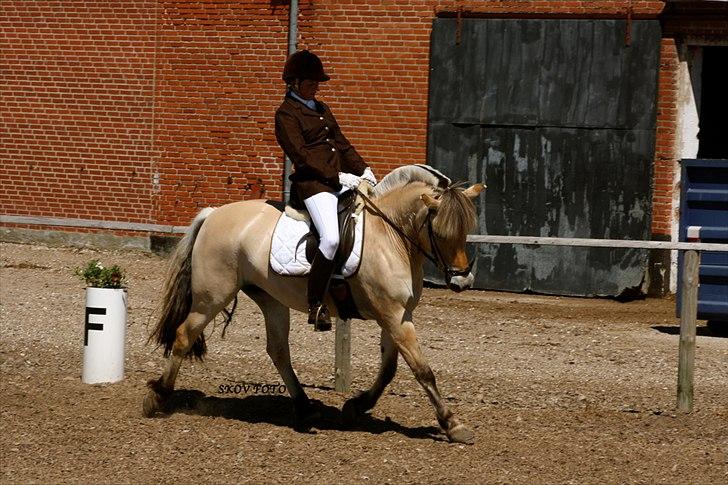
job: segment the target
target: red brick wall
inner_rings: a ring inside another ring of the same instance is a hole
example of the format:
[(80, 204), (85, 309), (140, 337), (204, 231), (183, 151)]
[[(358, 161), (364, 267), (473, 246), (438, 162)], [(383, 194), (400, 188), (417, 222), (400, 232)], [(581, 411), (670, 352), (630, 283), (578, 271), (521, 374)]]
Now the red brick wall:
[(677, 127), (677, 77), (679, 63), (675, 41), (671, 39), (663, 39), (660, 54), (660, 70), (658, 82), (658, 97), (653, 194), (653, 209), (652, 232), (663, 236), (670, 235), (673, 218), (673, 210), (672, 206), (676, 152), (675, 140)]
[(434, 14), (432, 2), (422, 1), (407, 2), (406, 8), (400, 2), (368, 2), (367, 9), (357, 9), (353, 1), (318, 1), (303, 7), (300, 28), (302, 45), (320, 54), (326, 62), (332, 79), (322, 87), (320, 96), (328, 102), (348, 137), (367, 161), (373, 165), (376, 176), (381, 176), (393, 168), (405, 164), (425, 162), (426, 154), (428, 79), (429, 63), (429, 38)]
[(263, 195), (280, 199), (283, 176), (283, 156), (274, 138), (273, 113), (282, 100), (284, 88), (280, 75), (287, 51), (288, 8), (283, 2), (195, 1), (160, 1), (156, 84), (155, 143), (160, 155), (156, 170), (161, 174), (156, 219), (159, 223), (185, 225), (200, 208)]
[(78, 2), (2, 1), (0, 8), (2, 27), (2, 144), (0, 178), (0, 211), (5, 214), (139, 221), (147, 221), (153, 208), (150, 185), (153, 153), (152, 143), (155, 1), (88, 1)]
[[(288, 1), (198, 1), (151, 0), (52, 2), (2, 1), (3, 43), (3, 142), (0, 205), (3, 214), (101, 219), (185, 225), (200, 207), (264, 195), (279, 199), (282, 189), (283, 156), (273, 137), (273, 113), (282, 98), (280, 71), (287, 52)], [(655, 17), (665, 7), (662, 1), (436, 1), (389, 2), (370, 0), (302, 0), (299, 21), (299, 48), (307, 47), (321, 54), (333, 79), (322, 87), (320, 96), (331, 105), (345, 132), (380, 176), (398, 165), (425, 161), (429, 40), (433, 16), (453, 14), (461, 8), (463, 15), (625, 17), (630, 7), (635, 18)], [(669, 40), (663, 42), (656, 158), (654, 233), (669, 234), (674, 133), (674, 48)]]

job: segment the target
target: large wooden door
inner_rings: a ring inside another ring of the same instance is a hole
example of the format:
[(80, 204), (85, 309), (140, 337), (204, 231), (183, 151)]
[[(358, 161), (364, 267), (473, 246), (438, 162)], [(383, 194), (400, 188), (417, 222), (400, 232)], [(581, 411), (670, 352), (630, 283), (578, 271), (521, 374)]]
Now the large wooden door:
[[(479, 200), (480, 234), (595, 238), (650, 239), (652, 170), (655, 138), (656, 96), (660, 38), (658, 21), (632, 21), (630, 33), (626, 21), (604, 20), (482, 19), (436, 19), (432, 33), (428, 146), (428, 162), (457, 180), (484, 181), (488, 187)], [(476, 287), (482, 288), (575, 295), (618, 295), (641, 284), (646, 271), (648, 251), (636, 250), (481, 244), (476, 247)]]

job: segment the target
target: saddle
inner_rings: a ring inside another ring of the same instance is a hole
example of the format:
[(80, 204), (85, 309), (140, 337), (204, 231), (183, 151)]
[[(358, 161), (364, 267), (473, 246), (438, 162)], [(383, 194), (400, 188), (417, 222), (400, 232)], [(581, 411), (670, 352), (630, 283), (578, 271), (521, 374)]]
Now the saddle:
[[(355, 236), (355, 224), (352, 216), (358, 214), (357, 209), (357, 203), (358, 195), (353, 191), (347, 191), (339, 197), (338, 208), (338, 220), (340, 239), (339, 245), (334, 258), (334, 274), (338, 275), (342, 273), (343, 267), (350, 255), (354, 246)], [(319, 243), (320, 236), (314, 224), (310, 224), (310, 232), (304, 235), (298, 242), (298, 247), (305, 242), (306, 254), (306, 259), (311, 263)], [(306, 209), (298, 210), (286, 204), (285, 209), (285, 214), (294, 219), (309, 222), (310, 217)]]
[[(329, 285), (329, 293), (335, 302), (340, 319), (362, 318), (351, 295), (349, 284), (345, 279), (356, 273), (356, 269), (360, 263), (363, 233), (363, 202), (358, 194), (353, 191), (347, 191), (339, 197), (338, 214), (340, 237), (339, 245), (334, 258), (334, 272)], [(312, 261), (319, 243), (319, 235), (306, 210), (298, 210), (281, 202), (269, 200), (265, 202), (286, 213), (280, 218), (292, 219), (294, 224), (300, 224), (307, 228), (307, 232), (303, 233), (292, 251), (286, 251), (285, 255), (298, 255), (306, 258), (308, 264)], [(279, 266), (280, 262), (276, 260), (277, 265), (273, 265), (274, 255), (272, 250), (271, 255), (271, 266), (278, 274), (297, 275), (304, 276), (303, 265), (297, 265), (297, 269), (282, 274)], [(303, 252), (300, 244), (304, 244), (305, 252), (305, 257)], [(353, 260), (356, 266), (350, 266)], [(355, 248), (357, 252), (353, 254)], [(274, 239), (276, 239), (277, 230)]]

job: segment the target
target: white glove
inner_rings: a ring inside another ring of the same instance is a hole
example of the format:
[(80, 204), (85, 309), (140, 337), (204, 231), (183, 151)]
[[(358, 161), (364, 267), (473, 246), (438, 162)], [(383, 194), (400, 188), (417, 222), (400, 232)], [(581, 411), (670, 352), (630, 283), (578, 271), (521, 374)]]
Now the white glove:
[(368, 182), (373, 188), (377, 183), (377, 181), (372, 171), (368, 166), (361, 177), (361, 179)]
[(350, 188), (348, 189), (353, 189), (357, 188), (360, 182), (360, 177), (350, 173), (343, 172), (339, 172), (339, 182), (344, 186)]

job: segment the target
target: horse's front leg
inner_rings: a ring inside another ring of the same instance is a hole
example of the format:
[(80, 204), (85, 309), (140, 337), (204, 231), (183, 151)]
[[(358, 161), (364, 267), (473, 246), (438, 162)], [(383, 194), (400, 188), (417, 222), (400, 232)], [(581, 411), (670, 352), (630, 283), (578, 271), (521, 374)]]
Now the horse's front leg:
[(345, 425), (350, 426), (362, 415), (373, 408), (387, 386), (392, 380), (396, 372), (398, 352), (395, 344), (389, 332), (382, 329), (380, 340), (381, 361), (379, 371), (376, 379), (372, 386), (367, 390), (346, 401), (342, 409), (343, 420)]
[(295, 373), (291, 363), (289, 344), (290, 318), (290, 310), (267, 293), (257, 289), (244, 289), (245, 293), (258, 304), (264, 316), (265, 322), (267, 343), (266, 348), (269, 355), (284, 382), (293, 401), (294, 413), (294, 421), (293, 426), (295, 430), (304, 432), (310, 429), (317, 414)]
[(438, 390), (434, 374), (423, 354), (418, 341), (410, 312), (405, 311), (401, 321), (394, 320), (379, 322), (383, 329), (389, 331), (397, 348), (413, 372), (416, 379), (424, 389), (435, 409), (438, 422), (450, 441), (470, 444), (474, 443), (474, 433), (457, 419), (443, 400)]

